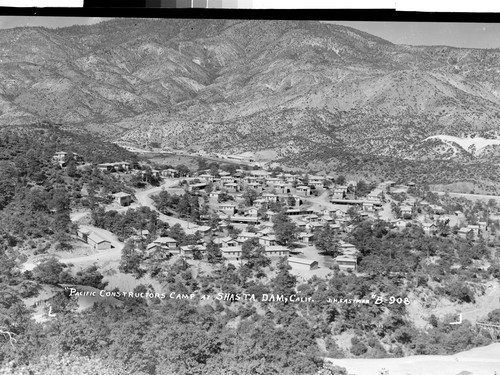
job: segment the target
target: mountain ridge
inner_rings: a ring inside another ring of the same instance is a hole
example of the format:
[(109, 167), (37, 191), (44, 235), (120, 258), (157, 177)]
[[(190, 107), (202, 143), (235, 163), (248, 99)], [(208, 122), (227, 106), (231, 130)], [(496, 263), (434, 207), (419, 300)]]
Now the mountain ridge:
[[(377, 157), (391, 156), (408, 160), (452, 160), (463, 162), (477, 156), (443, 151), (427, 153), (429, 148), (446, 146), (421, 141), (436, 134), (463, 137), (471, 134), (496, 136), (500, 127), (500, 51), (440, 46), (432, 47), (397, 45), (353, 28), (313, 21), (199, 20), (161, 20), (119, 19), (88, 26), (74, 26), (52, 30), (45, 28), (19, 28), (0, 31), (0, 126), (45, 120), (98, 133), (109, 140), (124, 140), (145, 144), (155, 141), (167, 147), (191, 147), (225, 152), (252, 151), (272, 147), (285, 162), (289, 155), (314, 154), (310, 148), (340, 148)], [(495, 150), (482, 156), (483, 161), (497, 160)]]

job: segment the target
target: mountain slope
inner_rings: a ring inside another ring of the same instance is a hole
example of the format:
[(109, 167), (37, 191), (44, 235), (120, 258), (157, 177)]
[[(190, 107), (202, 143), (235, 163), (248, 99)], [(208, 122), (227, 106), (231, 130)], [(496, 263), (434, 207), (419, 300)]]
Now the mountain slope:
[[(465, 150), (459, 152), (425, 140), (436, 135), (464, 137), (473, 135), (496, 138), (500, 124), (500, 50), (400, 46), (352, 28), (317, 22), (237, 20), (113, 20), (90, 26), (77, 26), (52, 30), (41, 28), (20, 28), (0, 31), (0, 125), (10, 125), (42, 119), (98, 133), (111, 140), (124, 140), (145, 143), (155, 141), (171, 147), (189, 147), (231, 152), (274, 148), (283, 160), (307, 155), (310, 159), (319, 150), (340, 150), (378, 157), (394, 157), (410, 160), (449, 160), (465, 163), (479, 156)], [(496, 151), (481, 155), (482, 162), (497, 157)]]

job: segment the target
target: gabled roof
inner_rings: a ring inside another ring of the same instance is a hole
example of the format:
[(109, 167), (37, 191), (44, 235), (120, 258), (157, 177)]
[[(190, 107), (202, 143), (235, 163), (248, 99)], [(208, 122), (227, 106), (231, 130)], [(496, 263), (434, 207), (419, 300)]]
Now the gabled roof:
[(227, 236), (229, 237), (219, 237), (214, 239), (213, 242), (216, 244), (221, 244), (225, 243), (234, 242), (236, 243), (237, 241), (231, 237)]
[(274, 241), (276, 240), (276, 236), (274, 235), (269, 234), (269, 235), (264, 236), (259, 239), (263, 239), (262, 240)]
[(208, 231), (212, 229), (210, 226), (198, 226), (200, 227), (196, 228), (197, 231), (204, 232)]
[(299, 264), (312, 265), (313, 263), (317, 263), (317, 261), (309, 259), (303, 258), (293, 257), (289, 257), (288, 260), (289, 263), (295, 263)]
[(92, 232), (88, 235), (88, 239), (89, 239), (94, 242), (97, 243), (109, 242), (98, 235), (97, 233)]
[(265, 246), (265, 250), (266, 252), (277, 251), (290, 251), (287, 247), (278, 245), (274, 245), (276, 246)]
[(340, 255), (335, 258), (336, 261), (342, 261), (357, 262), (357, 258), (352, 256), (346, 255)]
[(117, 198), (128, 197), (132, 195), (123, 192), (120, 192), (112, 194), (113, 197)]
[(300, 237), (298, 238), (308, 237), (310, 237), (308, 238), (315, 236), (312, 233), (300, 232), (298, 236)]
[(181, 250), (185, 251), (194, 250), (204, 251), (206, 250), (206, 246), (197, 244), (198, 245), (189, 245), (181, 246)]
[(153, 241), (153, 243), (155, 243), (162, 244), (175, 242), (176, 243), (178, 242), (174, 239), (170, 237), (160, 237)]
[(239, 237), (257, 238), (262, 236), (258, 233), (248, 232), (242, 232), (237, 236)]

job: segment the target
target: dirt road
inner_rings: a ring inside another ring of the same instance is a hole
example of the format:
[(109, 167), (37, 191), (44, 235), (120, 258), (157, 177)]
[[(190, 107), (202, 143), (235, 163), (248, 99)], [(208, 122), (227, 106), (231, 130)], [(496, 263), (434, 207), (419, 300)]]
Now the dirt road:
[(467, 371), (475, 375), (492, 375), (500, 372), (500, 343), (496, 343), (482, 348), (477, 348), (464, 352), (448, 356), (413, 356), (401, 358), (377, 359), (326, 359), (331, 363), (346, 368), (349, 374), (362, 375), (378, 375), (382, 369), (387, 370), (386, 374), (393, 375), (456, 375), (463, 371)]
[[(172, 187), (179, 183), (182, 179), (168, 179), (160, 186), (151, 188), (143, 191), (139, 191), (135, 193), (138, 205), (150, 207), (152, 210), (156, 210), (153, 200), (151, 198), (152, 195), (160, 193), (163, 190), (167, 190)], [(162, 221), (167, 223), (171, 226), (179, 223), (187, 234), (191, 234), (195, 233), (198, 226), (195, 224), (185, 220), (176, 218), (159, 213), (159, 219)]]

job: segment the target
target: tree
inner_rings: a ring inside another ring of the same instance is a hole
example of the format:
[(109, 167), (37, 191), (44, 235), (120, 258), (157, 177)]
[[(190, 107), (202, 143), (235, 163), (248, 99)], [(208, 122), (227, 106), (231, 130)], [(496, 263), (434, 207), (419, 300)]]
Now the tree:
[(190, 173), (190, 169), (186, 166), (183, 164), (181, 164), (176, 167), (176, 168), (179, 173), (179, 176), (182, 177), (187, 177)]
[(359, 210), (353, 206), (350, 206), (346, 213), (351, 219), (354, 223), (359, 223), (361, 220), (361, 215), (359, 214)]
[(182, 227), (179, 223), (176, 223), (170, 228), (168, 232), (168, 236), (176, 240), (178, 244), (184, 243), (186, 237), (186, 233)]
[(344, 185), (346, 182), (346, 178), (344, 177), (346, 176), (340, 175), (336, 178), (335, 183), (338, 185)]
[(256, 191), (253, 189), (246, 189), (242, 196), (245, 200), (245, 204), (248, 206), (252, 206), (255, 200), (257, 199), (258, 195), (257, 191)]
[(307, 174), (303, 176), (302, 179), (302, 184), (306, 186), (310, 185), (309, 184), (309, 177)]
[(338, 255), (339, 251), (338, 250), (338, 242), (335, 229), (334, 231), (327, 222), (317, 234), (314, 243), (317, 248), (322, 251), (326, 254), (334, 257)]
[(15, 191), (16, 182), (18, 173), (15, 167), (14, 163), (6, 161), (0, 161), (0, 210), (4, 208), (12, 199), (14, 197)]
[(133, 241), (129, 240), (125, 244), (122, 250), (121, 261), (120, 260), (119, 270), (124, 273), (135, 273), (141, 276), (145, 272), (140, 267), (142, 257), (139, 253), (135, 248)]
[(213, 264), (218, 263), (222, 263), (224, 259), (222, 255), (222, 253), (220, 249), (213, 241), (214, 240), (210, 240), (207, 244), (206, 246), (207, 250), (207, 258), (208, 262)]
[(92, 265), (76, 273), (75, 284), (82, 285), (90, 286), (94, 287), (98, 289), (103, 289), (107, 286), (108, 282), (103, 282), (104, 277), (98, 269), (97, 265)]
[(445, 221), (443, 220), (438, 221), (437, 226), (438, 232), (439, 232), (441, 236), (445, 237), (449, 235), (451, 233), (451, 229), (449, 225), (449, 219)]
[(256, 269), (268, 266), (271, 262), (269, 258), (266, 255), (264, 247), (260, 244), (256, 238), (246, 240), (242, 245), (241, 259), (245, 261), (248, 268), (252, 269)]
[(208, 164), (207, 160), (201, 157), (198, 157), (196, 161), (197, 161), (198, 166), (198, 170), (200, 171), (205, 170), (208, 168)]
[(60, 281), (60, 275), (63, 271), (66, 266), (59, 262), (56, 258), (53, 257), (43, 261), (39, 264), (33, 269), (33, 276), (35, 280), (41, 283), (52, 284), (58, 284)]
[(299, 231), (295, 223), (291, 222), (290, 218), (283, 212), (279, 212), (273, 219), (273, 224), (274, 222), (273, 228), (277, 238), (278, 243), (284, 246), (288, 246), (296, 240), (296, 237)]
[(75, 177), (79, 174), (78, 173), (76, 166), (76, 163), (72, 158), (68, 163), (66, 169), (66, 174), (70, 177)]
[(272, 283), (274, 293), (279, 294), (289, 295), (294, 293), (294, 289), (297, 281), (295, 276), (291, 275), (289, 271), (291, 268), (288, 263), (286, 258), (284, 257), (279, 260), (277, 267), (278, 272)]

